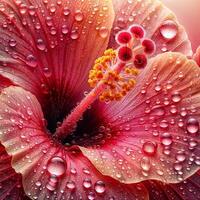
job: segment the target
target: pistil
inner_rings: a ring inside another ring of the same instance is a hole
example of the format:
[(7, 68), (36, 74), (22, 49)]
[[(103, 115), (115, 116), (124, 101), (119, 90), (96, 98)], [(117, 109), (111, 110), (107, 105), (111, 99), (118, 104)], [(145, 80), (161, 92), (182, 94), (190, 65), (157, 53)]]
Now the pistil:
[[(119, 45), (119, 48), (116, 50), (110, 49), (105, 51), (103, 56), (97, 59), (93, 67), (90, 72), (88, 81), (89, 85), (93, 88), (85, 97), (72, 111), (63, 121), (60, 127), (56, 128), (55, 137), (60, 140), (64, 139), (76, 129), (77, 124), (82, 117), (86, 110), (90, 107), (93, 102), (99, 98), (102, 101), (118, 101), (122, 99), (130, 90), (134, 88), (136, 81), (135, 82), (136, 77), (139, 73), (139, 69), (144, 68), (147, 63), (147, 56), (153, 53), (155, 49), (155, 45), (153, 41), (149, 39), (143, 39), (145, 32), (141, 26), (137, 25), (133, 25), (126, 31), (121, 31), (116, 37), (116, 41)], [(138, 46), (133, 46), (136, 44)]]

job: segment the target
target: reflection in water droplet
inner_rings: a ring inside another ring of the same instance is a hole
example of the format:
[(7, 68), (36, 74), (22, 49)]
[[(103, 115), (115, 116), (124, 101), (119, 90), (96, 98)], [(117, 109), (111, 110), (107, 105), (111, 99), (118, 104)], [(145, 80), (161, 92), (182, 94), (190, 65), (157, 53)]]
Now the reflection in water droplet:
[(177, 103), (181, 101), (181, 95), (177, 92), (173, 94), (172, 97), (172, 101), (175, 103)]
[(101, 27), (99, 30), (99, 34), (102, 38), (106, 38), (108, 36), (109, 32), (107, 28), (105, 27)]
[(30, 67), (34, 67), (33, 68), (37, 66), (37, 61), (35, 57), (31, 54), (27, 56), (26, 59), (26, 64), (30, 66)]
[(92, 187), (92, 183), (90, 179), (85, 179), (83, 182), (83, 187), (87, 189), (91, 188)]
[(171, 40), (175, 38), (178, 32), (178, 28), (176, 23), (175, 22), (171, 20), (168, 20), (166, 21), (162, 24), (160, 28), (160, 32), (162, 36), (165, 40)]
[(145, 154), (150, 155), (154, 155), (156, 152), (157, 145), (156, 144), (149, 141), (148, 141), (144, 143), (142, 148)]
[(79, 10), (78, 9), (75, 13), (75, 20), (79, 22), (82, 21), (84, 16), (83, 17), (83, 13)]
[(143, 157), (141, 160), (140, 164), (142, 169), (142, 170), (147, 171), (149, 171), (151, 167), (151, 165), (150, 161), (148, 157)]
[(198, 133), (199, 129), (199, 123), (197, 119), (193, 118), (189, 118), (187, 122), (186, 126), (188, 133), (189, 133), (193, 134)]
[(166, 132), (167, 133), (163, 133), (161, 136), (161, 142), (163, 145), (168, 146), (172, 144), (172, 138), (171, 134)]
[(76, 186), (74, 181), (68, 181), (66, 184), (67, 188), (71, 190), (73, 190), (77, 187)]
[(95, 184), (94, 188), (97, 193), (100, 194), (104, 193), (106, 189), (105, 184), (103, 181), (97, 181)]
[(45, 50), (46, 47), (44, 42), (43, 39), (38, 39), (37, 42), (37, 48), (42, 51)]
[(62, 158), (58, 157), (53, 157), (48, 164), (47, 167), (48, 172), (52, 175), (55, 175), (57, 177), (62, 176), (65, 172), (66, 168), (65, 164), (66, 165), (64, 160)]

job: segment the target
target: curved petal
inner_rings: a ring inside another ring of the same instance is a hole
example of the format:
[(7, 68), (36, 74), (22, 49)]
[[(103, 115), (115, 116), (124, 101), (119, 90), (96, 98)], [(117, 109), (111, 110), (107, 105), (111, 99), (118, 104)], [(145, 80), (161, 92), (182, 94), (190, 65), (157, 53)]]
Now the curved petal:
[(199, 46), (196, 51), (194, 55), (193, 54), (193, 58), (197, 63), (200, 67), (200, 46)]
[(42, 110), (37, 100), (31, 93), (17, 87), (10, 87), (3, 90), (0, 96), (0, 114), (1, 118), (0, 123), (0, 139), (8, 152), (12, 157), (12, 165), (16, 171), (22, 174), (23, 178), (23, 184), (26, 194), (30, 196), (33, 199), (48, 199), (52, 200), (57, 199), (103, 199), (115, 199), (148, 200), (148, 194), (142, 184), (128, 185), (121, 184), (113, 179), (102, 175), (93, 166), (88, 159), (83, 156), (78, 147), (68, 148), (56, 143), (56, 142), (49, 138), (44, 127)]
[(151, 200), (161, 200), (159, 199), (165, 200), (169, 200), (173, 199), (178, 200), (193, 200), (200, 199), (200, 171), (186, 180), (178, 184), (164, 184), (160, 182), (151, 181), (147, 181), (145, 184), (145, 185), (148, 189), (149, 193), (149, 196)]
[[(35, 94), (43, 106), (50, 107), (53, 103), (62, 110), (66, 107), (62, 105), (73, 99), (77, 99), (83, 93), (86, 88), (88, 71), (96, 58), (106, 49), (113, 21), (113, 9), (112, 2), (106, 0), (98, 1), (94, 0), (86, 1), (78, 1), (80, 0), (68, 1), (24, 0), (20, 1), (10, 0), (2, 0), (0, 7), (0, 74), (8, 78), (17, 85), (22, 87)], [(51, 99), (53, 99), (51, 103), (45, 103)]]
[(116, 14), (114, 23), (113, 27), (112, 36), (110, 42), (110, 47), (117, 47), (114, 38), (115, 34), (120, 30), (126, 28), (132, 24), (141, 24), (147, 32), (147, 37), (151, 38), (155, 41), (157, 48), (156, 54), (162, 53), (168, 51), (172, 51), (181, 52), (188, 56), (192, 56), (192, 50), (191, 45), (185, 30), (179, 23), (176, 18), (175, 14), (166, 7), (158, 0), (144, 0), (140, 1), (130, 0), (123, 1), (119, 0), (113, 0), (114, 9)]
[(89, 148), (81, 148), (83, 152), (97, 168), (101, 172), (105, 175), (108, 175), (120, 181), (128, 183), (133, 183), (148, 179), (154, 179), (169, 183), (174, 183), (182, 181), (197, 171), (200, 167), (200, 150), (199, 146), (200, 138), (200, 129), (199, 125), (200, 121), (200, 69), (193, 60), (187, 59), (184, 55), (177, 53), (164, 53), (150, 60), (148, 65), (141, 74), (138, 79), (135, 89), (128, 94), (121, 102), (108, 104), (102, 112), (105, 119), (105, 128), (109, 130), (109, 138), (106, 138), (106, 142)]
[(0, 144), (0, 198), (1, 200), (5, 199), (14, 200), (28, 200), (29, 198), (25, 196), (25, 195), (22, 184), (22, 178), (20, 174), (17, 174), (11, 166), (11, 158), (7, 153), (4, 147)]

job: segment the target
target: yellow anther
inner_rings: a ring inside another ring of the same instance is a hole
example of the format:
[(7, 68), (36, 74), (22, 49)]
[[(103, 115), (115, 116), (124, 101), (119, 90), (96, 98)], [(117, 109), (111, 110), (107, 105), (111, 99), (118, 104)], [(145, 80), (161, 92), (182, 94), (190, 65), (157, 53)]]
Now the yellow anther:
[(135, 77), (139, 74), (139, 70), (131, 66), (125, 66), (125, 67), (120, 73), (116, 71), (113, 70), (113, 66), (117, 61), (117, 55), (116, 51), (112, 49), (107, 49), (104, 53), (102, 57), (96, 59), (95, 63), (92, 69), (90, 70), (89, 75), (88, 83), (93, 89), (97, 85), (99, 81), (103, 81), (103, 84), (107, 85), (106, 86), (106, 87), (99, 97), (100, 101), (111, 101), (115, 100), (118, 101), (122, 99), (135, 85), (136, 84)]

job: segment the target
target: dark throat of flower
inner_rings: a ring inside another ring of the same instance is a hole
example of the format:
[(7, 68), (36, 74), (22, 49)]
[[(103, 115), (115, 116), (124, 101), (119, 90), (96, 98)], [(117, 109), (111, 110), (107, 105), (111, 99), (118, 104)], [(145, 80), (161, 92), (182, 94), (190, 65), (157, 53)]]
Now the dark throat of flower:
[(155, 50), (155, 45), (153, 41), (149, 39), (143, 39), (145, 32), (141, 26), (137, 25), (133, 25), (126, 31), (122, 31), (118, 33), (116, 37), (116, 41), (119, 45), (119, 48), (117, 50), (109, 49), (105, 51), (102, 57), (96, 59), (95, 63), (92, 69), (90, 70), (89, 75), (88, 84), (93, 88), (85, 97), (72, 111), (63, 121), (62, 123), (56, 130), (54, 137), (61, 141), (64, 139), (75, 130), (77, 124), (82, 117), (85, 112), (95, 100), (100, 99), (98, 100), (106, 102), (113, 101), (118, 101), (122, 99), (127, 93), (135, 87), (136, 82), (135, 80), (139, 73), (140, 69), (143, 69), (147, 64), (148, 55), (151, 55)]

